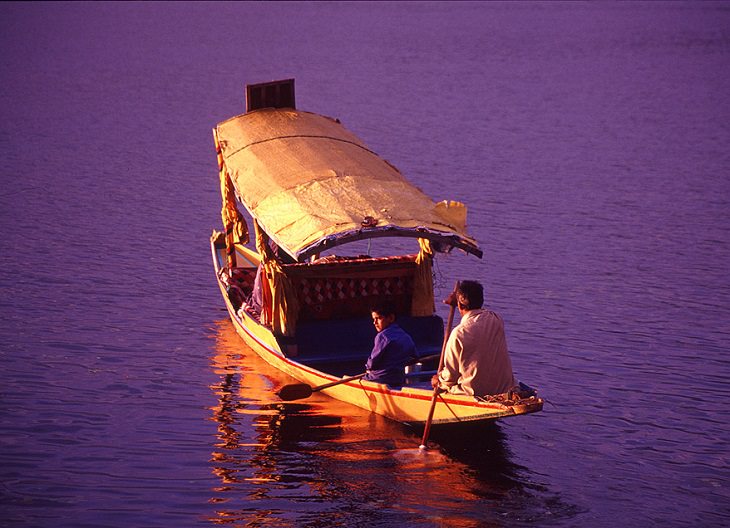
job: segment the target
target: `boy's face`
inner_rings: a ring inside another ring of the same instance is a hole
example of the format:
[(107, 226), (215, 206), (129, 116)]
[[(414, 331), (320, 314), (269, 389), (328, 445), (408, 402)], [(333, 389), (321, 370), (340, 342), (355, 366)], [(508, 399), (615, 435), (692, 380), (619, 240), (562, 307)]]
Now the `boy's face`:
[(372, 312), (371, 315), (372, 315), (373, 323), (377, 331), (381, 332), (393, 323), (395, 319), (395, 315), (382, 316), (376, 312)]

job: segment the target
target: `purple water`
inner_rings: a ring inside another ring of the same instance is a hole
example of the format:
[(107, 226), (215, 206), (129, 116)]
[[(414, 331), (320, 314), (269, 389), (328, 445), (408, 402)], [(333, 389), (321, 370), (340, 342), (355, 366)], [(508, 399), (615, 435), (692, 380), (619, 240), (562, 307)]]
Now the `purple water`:
[[(3, 526), (394, 526), (724, 526), (730, 513), (729, 469), (730, 285), (730, 5), (726, 3), (409, 3), (148, 3), (0, 4), (0, 73), (2, 184), (0, 191), (0, 506)], [(220, 223), (220, 203), (211, 130), (216, 123), (243, 111), (244, 83), (296, 77), (298, 107), (338, 118), (435, 199), (457, 199), (470, 205), (469, 228), (485, 251), (484, 260), (455, 254), (439, 260), (435, 271), (440, 296), (459, 278), (475, 278), (486, 284), (489, 305), (504, 314), (516, 375), (539, 388), (550, 402), (543, 412), (455, 438), (438, 437), (428, 455), (417, 454), (418, 433), (320, 395), (285, 405), (271, 391), (292, 380), (270, 369), (242, 344), (231, 328), (213, 279), (207, 237)]]

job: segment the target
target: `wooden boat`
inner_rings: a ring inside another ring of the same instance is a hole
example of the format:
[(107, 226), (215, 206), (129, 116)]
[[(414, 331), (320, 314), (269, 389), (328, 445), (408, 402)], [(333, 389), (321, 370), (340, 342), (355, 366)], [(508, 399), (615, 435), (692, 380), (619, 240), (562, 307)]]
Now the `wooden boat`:
[[(359, 378), (340, 384), (344, 376), (362, 371), (376, 335), (369, 314), (373, 302), (388, 297), (399, 310), (398, 324), (413, 336), (420, 356), (439, 355), (444, 335), (444, 321), (436, 314), (431, 266), (435, 254), (457, 248), (481, 258), (483, 252), (466, 232), (466, 207), (457, 201), (436, 203), (405, 179), (397, 169), (379, 157), (337, 120), (295, 109), (293, 80), (247, 86), (247, 112), (218, 124), (214, 130), (221, 184), (223, 232), (213, 231), (211, 249), (217, 280), (233, 325), (245, 342), (268, 363), (302, 383), (317, 386), (334, 383), (322, 393), (406, 424), (422, 425), (427, 418), (433, 393), (428, 380), (437, 366), (434, 362), (418, 365), (422, 370), (408, 375), (406, 385), (398, 389)], [(540, 411), (544, 401), (524, 385), (524, 390), (481, 398), (447, 394), (439, 395), (433, 415), (433, 425), (489, 420)], [(417, 252), (376, 256), (369, 249), (373, 240), (410, 241)], [(260, 307), (252, 297), (258, 269), (261, 298)], [(249, 213), (254, 237), (236, 204), (241, 203)]]

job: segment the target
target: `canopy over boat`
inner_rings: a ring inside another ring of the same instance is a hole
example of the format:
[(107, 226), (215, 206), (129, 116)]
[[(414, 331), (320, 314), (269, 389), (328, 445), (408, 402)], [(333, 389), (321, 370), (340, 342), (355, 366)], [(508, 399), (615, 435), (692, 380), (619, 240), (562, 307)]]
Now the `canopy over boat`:
[(483, 252), (466, 232), (466, 207), (459, 202), (447, 201), (436, 203), (419, 189), (408, 182), (396, 168), (372, 152), (360, 139), (334, 119), (288, 108), (263, 108), (223, 121), (214, 130), (223, 169), (229, 176), (238, 198), (261, 227), (283, 250), (299, 261), (333, 247), (360, 239), (388, 236), (414, 237), (430, 240), (435, 250), (446, 250), (456, 247), (481, 258)]

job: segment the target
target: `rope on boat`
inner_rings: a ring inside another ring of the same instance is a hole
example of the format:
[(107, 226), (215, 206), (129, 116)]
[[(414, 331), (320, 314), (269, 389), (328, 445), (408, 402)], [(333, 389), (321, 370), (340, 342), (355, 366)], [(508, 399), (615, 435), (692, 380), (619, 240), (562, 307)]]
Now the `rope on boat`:
[(522, 404), (534, 398), (534, 394), (532, 394), (526, 398), (521, 396), (518, 391), (510, 391), (510, 392), (493, 395), (481, 396), (474, 396), (477, 400), (483, 403), (495, 403), (503, 405), (507, 407)]

